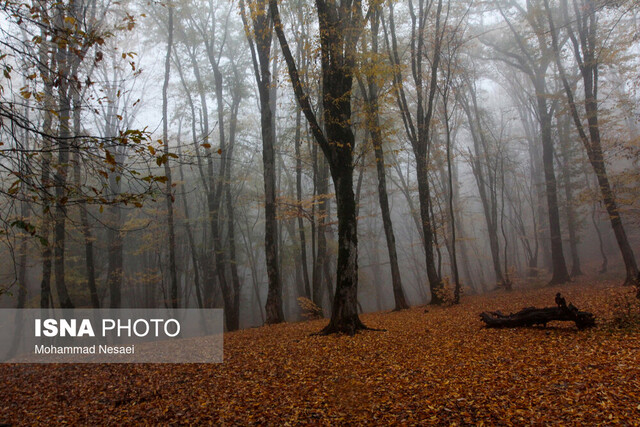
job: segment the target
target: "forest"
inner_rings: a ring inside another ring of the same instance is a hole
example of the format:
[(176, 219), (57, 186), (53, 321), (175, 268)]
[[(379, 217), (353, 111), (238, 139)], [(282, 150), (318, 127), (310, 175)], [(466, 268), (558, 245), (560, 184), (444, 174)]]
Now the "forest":
[(537, 277), (557, 285), (590, 273), (625, 272), (623, 282), (637, 285), (638, 269), (633, 247), (638, 244), (638, 19), (635, 4), (598, 2), (429, 2), (320, 3), (315, 7), (299, 2), (129, 2), (88, 0), (64, 2), (4, 2), (2, 34), (2, 278), (3, 305), (23, 307), (224, 307), (227, 330), (300, 318), (298, 300), (333, 319), (329, 330), (353, 331), (364, 326), (357, 319), (358, 312), (459, 301), (462, 294), (478, 294)]
[(363, 327), (357, 313), (426, 304), (457, 303), (464, 296), (539, 280), (558, 285), (587, 274), (624, 273), (620, 283), (637, 284), (639, 154), (638, 13), (635, 2), (557, 1), (497, 1), (339, 2), (191, 1), (147, 2), (76, 0), (61, 3), (5, 1), (2, 10), (1, 240), (2, 305), (6, 307), (223, 307), (227, 330), (298, 319), (306, 311), (332, 319), (327, 331), (353, 332)]
[[(280, 0), (5, 0), (0, 9), (0, 308), (107, 308), (224, 309), (225, 360), (220, 366), (100, 365), (95, 370), (79, 365), (0, 367), (0, 376), (11, 386), (0, 404), (0, 423), (36, 420), (45, 423), (266, 423), (357, 424), (366, 419), (373, 423), (516, 424), (564, 420), (570, 423), (637, 422), (640, 403), (636, 351), (640, 350), (640, 276), (637, 260), (640, 244), (640, 4), (635, 0)], [(589, 310), (589, 330), (569, 324), (494, 330), (483, 326), (477, 315), (498, 311), (555, 305), (548, 313)], [(263, 394), (279, 383), (278, 404), (265, 409)], [(528, 406), (515, 397), (527, 385)], [(20, 391), (27, 382), (36, 392), (29, 397)], [(103, 387), (129, 375), (129, 383)], [(576, 397), (572, 402), (555, 400), (562, 394)]]

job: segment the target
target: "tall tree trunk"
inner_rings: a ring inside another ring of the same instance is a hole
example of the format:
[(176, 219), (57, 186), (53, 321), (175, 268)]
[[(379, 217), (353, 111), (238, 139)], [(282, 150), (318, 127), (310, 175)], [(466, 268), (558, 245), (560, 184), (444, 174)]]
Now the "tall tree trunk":
[(508, 291), (512, 291), (512, 283), (509, 274), (509, 266), (508, 259), (509, 249), (508, 244), (509, 240), (505, 228), (505, 210), (506, 206), (505, 197), (505, 181), (504, 158), (503, 156), (500, 160), (500, 187), (501, 195), (500, 206), (501, 204), (500, 213), (500, 227), (504, 242), (504, 280), (503, 284), (505, 289)]
[[(51, 215), (50, 211), (51, 203), (50, 187), (51, 189), (51, 166), (53, 143), (52, 139), (53, 135), (53, 129), (52, 125), (53, 113), (55, 109), (53, 95), (53, 80), (50, 74), (52, 71), (49, 66), (50, 60), (47, 52), (46, 43), (39, 44), (39, 52), (40, 62), (38, 67), (43, 79), (44, 91), (44, 102), (45, 110), (43, 114), (43, 119), (42, 128), (43, 132), (42, 139), (42, 146), (43, 150), (41, 172), (42, 194), (42, 213), (43, 219), (40, 233), (46, 243), (42, 248), (42, 274), (40, 290), (40, 308), (46, 308), (52, 306), (51, 301), (52, 245), (50, 240), (51, 230)], [(46, 36), (44, 27), (41, 31), (44, 40)]]
[(227, 226), (229, 251), (228, 252), (232, 283), (233, 291), (233, 312), (234, 322), (238, 324), (239, 328), (240, 312), (240, 281), (238, 272), (236, 250), (235, 227), (235, 217), (234, 204), (230, 186), (229, 184), (231, 171), (231, 165), (229, 165), (227, 174), (229, 178), (226, 186), (225, 193), (227, 212)]
[(296, 118), (295, 141), (296, 171), (296, 202), (298, 206), (298, 211), (297, 220), (300, 248), (300, 256), (302, 268), (302, 274), (304, 282), (304, 288), (305, 292), (304, 296), (308, 298), (311, 296), (311, 289), (308, 270), (306, 234), (304, 228), (304, 216), (302, 210), (302, 169), (301, 146), (301, 110), (299, 106), (296, 106)]
[[(209, 212), (209, 219), (212, 242), (211, 256), (213, 261), (208, 270), (208, 285), (205, 299), (209, 307), (213, 305), (214, 299), (213, 278), (217, 277), (223, 301), (226, 326), (228, 331), (238, 330), (239, 325), (234, 310), (234, 301), (233, 290), (227, 279), (225, 269), (225, 256), (221, 238), (221, 229), (220, 213), (223, 191), (223, 182), (225, 174), (227, 155), (225, 124), (223, 84), (223, 77), (215, 54), (213, 50), (214, 46), (209, 39), (205, 39), (206, 53), (213, 71), (215, 93), (217, 108), (219, 141), (220, 164), (217, 174), (214, 173), (213, 159), (210, 145), (206, 142), (207, 156), (208, 193), (207, 199)], [(204, 88), (201, 97), (205, 97)]]
[(210, 223), (212, 235), (214, 263), (210, 268), (214, 269), (219, 282), (225, 309), (224, 311), (227, 330), (232, 331), (239, 329), (239, 317), (235, 314), (233, 289), (228, 282), (225, 271), (225, 257), (221, 237), (220, 213), (224, 179), (228, 154), (226, 145), (223, 82), (223, 77), (218, 63), (219, 59), (215, 58), (211, 42), (205, 42), (208, 58), (213, 70), (214, 78), (214, 86), (217, 106), (218, 128), (220, 146), (219, 151), (221, 155), (217, 179), (213, 173), (213, 159), (209, 156), (209, 190), (211, 194), (209, 198)]
[[(70, 148), (69, 143), (71, 135), (70, 123), (71, 113), (70, 82), (74, 80), (70, 72), (68, 45), (58, 45), (55, 55), (58, 77), (58, 110), (59, 126), (57, 144), (57, 150), (58, 158), (54, 178), (55, 192), (56, 198), (54, 216), (54, 275), (57, 294), (61, 308), (74, 308), (66, 286), (65, 275), (65, 249), (67, 209), (66, 205), (68, 197), (66, 190)], [(65, 28), (65, 13), (63, 5), (58, 5), (56, 12), (56, 26), (60, 29)]]
[[(186, 189), (182, 189), (182, 197), (185, 219), (184, 223), (190, 249), (192, 263), (194, 270), (194, 284), (198, 306), (198, 308), (205, 308), (205, 299), (203, 295), (201, 281), (201, 265), (205, 264), (201, 260), (197, 250), (193, 233), (190, 223), (190, 215)], [(196, 115), (194, 103), (184, 77), (179, 56), (174, 52), (174, 56), (177, 70), (190, 109), (191, 117), (191, 126), (192, 142), (196, 156), (197, 164), (197, 168), (206, 194), (207, 182), (200, 154), (196, 126)], [(202, 86), (197, 69), (197, 63), (192, 61), (192, 65), (195, 65), (194, 73), (196, 77), (199, 92), (201, 92)], [(183, 162), (179, 162), (179, 169), (180, 179), (184, 184), (185, 180), (183, 169)], [(182, 158), (180, 135), (181, 128), (178, 133), (178, 157)], [(202, 107), (204, 116), (206, 111), (206, 103)]]
[(443, 97), (444, 116), (446, 135), (446, 151), (447, 161), (448, 183), (449, 194), (448, 195), (448, 205), (450, 217), (451, 229), (451, 250), (452, 266), (454, 285), (454, 303), (457, 304), (460, 302), (461, 290), (461, 285), (459, 275), (458, 262), (456, 248), (456, 227), (454, 205), (454, 191), (451, 153), (452, 147), (450, 123), (450, 119), (448, 111), (448, 101), (446, 93)]
[(552, 277), (549, 284), (561, 284), (570, 280), (563, 251), (562, 238), (560, 227), (558, 198), (557, 195), (557, 185), (554, 167), (553, 156), (554, 149), (553, 145), (551, 116), (548, 110), (546, 97), (548, 96), (544, 88), (544, 82), (542, 77), (538, 76), (536, 80), (536, 94), (538, 118), (540, 123), (541, 138), (543, 153), (543, 162), (550, 234), (552, 265)]
[(174, 8), (172, 3), (167, 6), (168, 12), (168, 22), (167, 51), (165, 61), (165, 66), (164, 81), (162, 91), (163, 137), (164, 157), (165, 155), (164, 167), (166, 182), (165, 193), (167, 213), (167, 221), (169, 240), (169, 259), (170, 285), (170, 304), (173, 309), (179, 307), (178, 290), (178, 284), (176, 264), (176, 259), (174, 219), (173, 204), (174, 200), (172, 175), (170, 165), (170, 158), (168, 132), (168, 90), (170, 74), (171, 53), (173, 42), (173, 32), (174, 30), (173, 17)]
[(357, 283), (358, 279), (357, 256), (357, 224), (355, 199), (353, 189), (353, 170), (345, 167), (344, 170), (332, 171), (332, 175), (336, 191), (337, 209), (337, 215), (339, 220), (338, 235), (337, 284), (332, 306), (331, 321), (324, 331), (325, 333), (342, 332), (353, 335), (358, 329), (365, 328), (358, 317), (357, 306)]
[[(363, 85), (362, 90), (368, 99), (368, 126), (374, 150), (378, 183), (378, 194), (389, 257), (395, 306), (395, 310), (400, 310), (408, 308), (402, 285), (395, 239), (389, 204), (386, 180), (386, 172), (382, 136), (379, 117), (378, 86), (375, 80), (376, 76), (369, 76), (368, 95)], [(378, 53), (379, 12), (377, 9), (371, 19), (371, 30), (372, 52), (375, 57)]]
[(323, 292), (322, 284), (326, 279), (326, 266), (329, 260), (326, 235), (327, 211), (329, 184), (328, 186), (329, 172), (327, 162), (319, 158), (318, 163), (316, 179), (316, 185), (317, 213), (315, 223), (315, 227), (317, 246), (312, 279), (312, 301), (321, 308), (323, 305)]
[[(183, 207), (185, 218), (185, 222), (184, 224), (187, 235), (191, 258), (194, 271), (194, 285), (198, 307), (199, 308), (204, 308), (204, 303), (201, 290), (200, 267), (198, 260), (198, 256), (192, 229), (191, 230), (189, 208), (186, 189), (183, 188), (181, 192), (182, 194)], [(182, 162), (179, 162), (179, 169), (180, 179), (184, 184), (185, 180)], [(178, 147), (178, 156), (182, 159), (180, 135), (179, 131), (177, 143)]]
[(531, 206), (531, 212), (533, 224), (533, 233), (534, 245), (528, 260), (528, 277), (536, 277), (538, 274), (538, 264), (540, 241), (539, 225), (542, 217), (540, 205), (535, 201), (540, 199), (540, 187), (539, 158), (537, 149), (538, 145), (535, 140), (536, 138), (530, 110), (525, 105), (526, 99), (519, 95), (519, 91), (516, 91), (516, 96), (519, 101), (518, 112), (519, 116), (524, 128), (526, 137), (529, 159), (531, 189), (529, 192), (529, 198)]
[(430, 199), (431, 201), (426, 155), (417, 154), (416, 159), (416, 168), (417, 174), (419, 199), (421, 223), (424, 239), (427, 275), (429, 282), (431, 293), (431, 304), (438, 305), (443, 302), (442, 295), (443, 284), (436, 268), (436, 263), (433, 246), (434, 244), (434, 237), (432, 225), (430, 206)]
[(250, 46), (255, 76), (259, 91), (261, 122), (262, 150), (265, 203), (265, 254), (269, 284), (266, 306), (266, 324), (274, 324), (284, 321), (284, 315), (282, 305), (282, 285), (278, 261), (278, 233), (276, 195), (276, 175), (275, 152), (274, 147), (276, 138), (271, 98), (271, 74), (270, 69), (271, 59), (272, 25), (266, 10), (266, 1), (257, 1), (250, 9), (253, 28), (252, 36), (248, 21), (245, 15), (244, 4), (241, 3), (242, 17)]
[(235, 214), (234, 203), (231, 190), (231, 186), (233, 159), (233, 152), (235, 144), (238, 111), (241, 98), (239, 93), (234, 93), (231, 108), (230, 126), (228, 152), (228, 164), (225, 171), (225, 199), (227, 210), (227, 216), (228, 250), (228, 262), (230, 266), (233, 295), (233, 322), (240, 327), (240, 283), (236, 252), (235, 223)]
[[(302, 108), (296, 103), (295, 147), (296, 163), (296, 200), (299, 206), (298, 223), (302, 267), (305, 293), (307, 298), (311, 298), (311, 285), (308, 264), (306, 234), (304, 228), (304, 221), (302, 207), (302, 163), (301, 150), (302, 140), (301, 136), (302, 122)], [(308, 60), (310, 53), (305, 51), (303, 43), (296, 43), (296, 56), (298, 63), (304, 67)], [(297, 7), (297, 18), (300, 28), (301, 40), (307, 40), (305, 21), (302, 7)]]

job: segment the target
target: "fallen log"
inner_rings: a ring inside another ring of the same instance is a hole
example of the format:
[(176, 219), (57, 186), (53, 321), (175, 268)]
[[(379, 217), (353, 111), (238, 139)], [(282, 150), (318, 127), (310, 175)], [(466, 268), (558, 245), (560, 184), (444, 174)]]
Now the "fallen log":
[(555, 299), (557, 306), (555, 307), (538, 308), (532, 307), (525, 308), (519, 312), (506, 315), (499, 311), (491, 312), (484, 312), (479, 315), (481, 319), (489, 328), (518, 327), (523, 327), (541, 325), (546, 327), (547, 323), (553, 321), (574, 321), (578, 329), (583, 329), (595, 326), (595, 317), (591, 313), (578, 310), (572, 303), (567, 305), (565, 299), (558, 293)]

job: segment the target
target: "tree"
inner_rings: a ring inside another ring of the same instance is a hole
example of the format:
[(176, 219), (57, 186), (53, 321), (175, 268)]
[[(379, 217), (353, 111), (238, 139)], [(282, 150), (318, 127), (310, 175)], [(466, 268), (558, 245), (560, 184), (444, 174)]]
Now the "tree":
[[(407, 98), (404, 79), (401, 69), (401, 63), (396, 33), (393, 2), (389, 6), (389, 28), (384, 27), (389, 55), (394, 71), (394, 86), (403, 124), (415, 158), (419, 199), (420, 226), (425, 252), (425, 260), (428, 279), (431, 292), (431, 304), (441, 304), (443, 284), (437, 268), (434, 254), (435, 232), (435, 225), (432, 220), (432, 205), (429, 172), (429, 164), (432, 140), (432, 119), (434, 115), (438, 81), (438, 72), (440, 65), (442, 43), (448, 18), (448, 11), (443, 16), (443, 0), (425, 2), (420, 0), (416, 9), (412, 0), (408, 2), (411, 25), (411, 41), (410, 45), (412, 81), (416, 95), (415, 114), (411, 110)], [(432, 44), (427, 39), (427, 27), (434, 3), (436, 7)], [(428, 73), (428, 81), (424, 82), (424, 72)], [(387, 40), (390, 34), (392, 41)]]
[(351, 125), (351, 102), (357, 43), (364, 24), (361, 1), (354, 1), (316, 0), (316, 7), (319, 25), (321, 51), (323, 120), (325, 129), (321, 128), (300, 80), (299, 73), (285, 36), (276, 0), (270, 0), (269, 4), (274, 25), (287, 66), (297, 100), (310, 125), (313, 134), (328, 162), (336, 193), (338, 223), (338, 251), (336, 287), (330, 322), (320, 333), (327, 334), (343, 332), (352, 335), (359, 330), (368, 328), (359, 320), (357, 309), (358, 263), (356, 206), (353, 187), (355, 137)]
[(265, 245), (267, 269), (267, 273), (269, 280), (269, 289), (266, 304), (266, 324), (272, 324), (284, 321), (284, 314), (282, 308), (282, 286), (278, 262), (278, 232), (277, 221), (275, 157), (274, 146), (276, 140), (271, 102), (271, 75), (270, 71), (272, 34), (272, 21), (268, 13), (266, 0), (259, 0), (249, 2), (249, 9), (252, 25), (252, 30), (247, 20), (244, 2), (240, 3), (241, 13), (250, 47), (255, 77), (259, 93), (262, 137), (263, 159), (263, 170), (265, 194)]
[(374, 150), (378, 183), (378, 194), (391, 270), (392, 286), (395, 304), (395, 310), (401, 310), (409, 307), (403, 290), (396, 248), (396, 243), (389, 204), (386, 180), (386, 171), (384, 155), (382, 130), (379, 115), (379, 100), (378, 77), (375, 72), (376, 61), (380, 61), (378, 49), (378, 38), (380, 22), (380, 10), (378, 6), (375, 6), (370, 19), (371, 33), (371, 52), (372, 58), (368, 67), (370, 71), (367, 76), (368, 88), (361, 82), (361, 91), (366, 101), (365, 114), (367, 121), (366, 125), (369, 131)]
[(173, 22), (174, 6), (170, 2), (167, 6), (168, 11), (167, 34), (167, 51), (165, 61), (165, 66), (164, 79), (162, 91), (163, 141), (164, 153), (165, 157), (164, 166), (166, 181), (165, 195), (167, 211), (167, 220), (169, 240), (169, 265), (171, 285), (170, 292), (170, 304), (173, 309), (179, 307), (178, 290), (178, 283), (176, 267), (176, 252), (173, 201), (174, 203), (173, 188), (173, 183), (169, 159), (171, 154), (169, 150), (168, 125), (168, 89), (170, 76), (171, 56), (171, 52), (173, 45), (173, 40), (174, 26)]

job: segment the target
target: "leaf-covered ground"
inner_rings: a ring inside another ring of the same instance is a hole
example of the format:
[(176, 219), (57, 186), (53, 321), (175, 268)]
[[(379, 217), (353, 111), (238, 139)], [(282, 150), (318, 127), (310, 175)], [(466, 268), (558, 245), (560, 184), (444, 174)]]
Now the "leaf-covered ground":
[[(225, 334), (225, 363), (215, 365), (0, 365), (0, 423), (43, 423), (102, 424), (173, 423), (245, 425), (254, 424), (437, 424), (512, 425), (559, 423), (574, 425), (609, 424), (640, 425), (640, 332), (636, 329), (617, 330), (601, 322), (612, 318), (614, 302), (633, 291), (610, 283), (580, 284), (464, 298), (460, 306), (444, 308), (418, 307), (402, 312), (368, 314), (361, 317), (368, 326), (388, 329), (384, 332), (363, 332), (354, 337), (342, 336), (317, 337), (308, 335), (321, 329), (325, 321), (278, 325)], [(573, 324), (559, 323), (540, 328), (485, 330), (477, 315), (484, 310), (516, 311), (526, 306), (551, 306), (556, 292), (561, 291), (568, 301), (597, 315), (600, 327), (578, 332)]]

